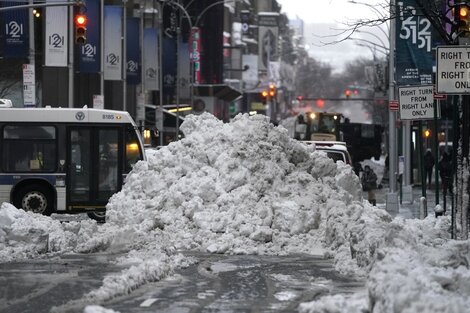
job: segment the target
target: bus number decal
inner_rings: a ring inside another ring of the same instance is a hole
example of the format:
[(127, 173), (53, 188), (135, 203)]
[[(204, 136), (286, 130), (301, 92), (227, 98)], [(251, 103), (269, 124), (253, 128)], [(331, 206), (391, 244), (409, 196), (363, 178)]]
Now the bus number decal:
[(108, 120), (113, 120), (115, 118), (113, 114), (103, 114), (102, 117), (103, 119)]

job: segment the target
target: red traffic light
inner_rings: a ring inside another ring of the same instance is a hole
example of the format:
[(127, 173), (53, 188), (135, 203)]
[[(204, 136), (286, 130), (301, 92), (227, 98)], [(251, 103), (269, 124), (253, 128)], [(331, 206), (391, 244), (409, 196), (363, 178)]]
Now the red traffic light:
[(75, 26), (75, 43), (80, 45), (86, 43), (86, 30), (87, 19), (85, 14), (76, 14), (74, 18)]
[(84, 26), (82, 27), (86, 26), (87, 20), (86, 15), (82, 14), (77, 14), (75, 17), (75, 24), (77, 27)]
[(297, 100), (300, 101), (302, 101), (303, 97), (301, 96), (297, 96)]
[(325, 104), (325, 101), (322, 99), (317, 99), (316, 102), (316, 106), (319, 108), (323, 108)]
[(347, 89), (346, 91), (345, 89), (345, 95), (348, 99), (351, 95), (351, 90)]

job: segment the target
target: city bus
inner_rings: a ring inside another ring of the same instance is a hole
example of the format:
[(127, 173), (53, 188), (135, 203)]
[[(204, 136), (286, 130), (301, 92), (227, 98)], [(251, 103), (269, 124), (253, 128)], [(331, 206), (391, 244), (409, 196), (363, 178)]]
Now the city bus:
[(125, 178), (137, 161), (145, 159), (142, 139), (139, 131), (129, 112), (87, 108), (0, 108), (0, 203), (9, 202), (21, 209), (46, 215), (54, 213), (87, 213), (92, 218), (103, 221), (105, 217), (105, 207), (110, 197), (121, 189)]

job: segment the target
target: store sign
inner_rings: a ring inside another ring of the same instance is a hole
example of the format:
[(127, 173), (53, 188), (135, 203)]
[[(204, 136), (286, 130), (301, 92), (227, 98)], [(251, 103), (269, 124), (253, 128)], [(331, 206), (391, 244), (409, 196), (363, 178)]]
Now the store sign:
[(399, 111), (401, 120), (425, 120), (434, 118), (434, 99), (433, 86), (429, 85), (425, 86), (421, 85), (422, 86), (400, 87), (399, 90)]

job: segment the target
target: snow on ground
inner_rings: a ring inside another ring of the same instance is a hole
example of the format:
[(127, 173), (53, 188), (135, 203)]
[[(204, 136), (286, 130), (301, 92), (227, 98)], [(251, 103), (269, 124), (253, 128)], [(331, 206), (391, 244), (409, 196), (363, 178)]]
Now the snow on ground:
[(148, 161), (138, 163), (129, 175), (122, 190), (111, 198), (107, 207), (107, 224), (99, 225), (92, 221), (61, 223), (49, 218), (17, 210), (9, 204), (2, 204), (0, 211), (0, 260), (7, 261), (24, 258), (47, 257), (51, 254), (68, 252), (87, 253), (97, 251), (128, 251), (127, 256), (117, 261), (128, 266), (127, 270), (105, 279), (102, 287), (86, 296), (90, 305), (127, 292), (147, 282), (169, 275), (176, 268), (193, 262), (179, 254), (179, 250), (200, 250), (214, 253), (279, 255), (293, 253), (320, 254), (334, 258), (336, 269), (343, 274), (367, 277), (368, 294), (326, 296), (312, 303), (305, 303), (298, 309), (304, 312), (450, 312), (460, 312), (470, 305), (469, 241), (458, 242), (448, 239), (449, 219), (429, 217), (425, 220), (392, 219), (389, 214), (363, 201), (359, 180), (350, 167), (339, 161), (336, 165), (322, 153), (292, 139), (283, 127), (275, 127), (263, 116), (238, 115), (231, 123), (223, 123), (210, 114), (188, 116), (181, 127), (186, 137), (148, 155)]

